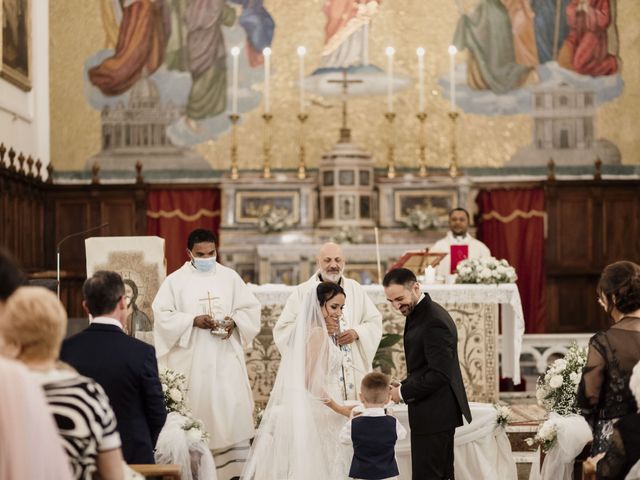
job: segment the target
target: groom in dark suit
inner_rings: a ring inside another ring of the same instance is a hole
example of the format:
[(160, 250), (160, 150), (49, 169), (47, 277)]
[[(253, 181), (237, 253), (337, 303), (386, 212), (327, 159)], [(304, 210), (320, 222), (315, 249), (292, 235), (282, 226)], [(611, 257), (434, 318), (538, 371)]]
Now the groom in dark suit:
[(392, 399), (399, 404), (402, 400), (407, 404), (411, 432), (412, 476), (414, 480), (454, 479), (454, 435), (456, 427), (462, 426), (462, 415), (471, 423), (471, 415), (461, 375), (457, 351), (457, 332), (455, 324), (446, 310), (421, 291), (415, 275), (409, 269), (399, 268), (390, 271), (384, 276), (383, 284), (388, 301), (406, 317), (404, 336), (404, 346), (407, 370), (407, 378), (399, 385), (391, 388)]
[(124, 283), (119, 274), (107, 271), (98, 271), (83, 284), (83, 307), (91, 317), (91, 323), (87, 329), (64, 341), (59, 358), (74, 367), (80, 374), (94, 379), (102, 386), (108, 396), (116, 417), (121, 438), (124, 460), (130, 464), (153, 464), (154, 460), (153, 450), (167, 416), (161, 383), (159, 377), (155, 349), (150, 345), (129, 336), (123, 330), (127, 313), (126, 309)]

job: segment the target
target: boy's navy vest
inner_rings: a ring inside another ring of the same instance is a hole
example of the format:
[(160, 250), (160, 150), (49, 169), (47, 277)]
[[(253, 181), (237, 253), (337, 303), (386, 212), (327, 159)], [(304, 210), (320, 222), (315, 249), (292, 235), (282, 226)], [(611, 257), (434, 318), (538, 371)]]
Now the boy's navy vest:
[(377, 417), (363, 416), (353, 417), (351, 425), (351, 432), (354, 454), (349, 474), (353, 478), (372, 480), (383, 479), (399, 475), (394, 450), (397, 438), (396, 427), (396, 418), (386, 415)]

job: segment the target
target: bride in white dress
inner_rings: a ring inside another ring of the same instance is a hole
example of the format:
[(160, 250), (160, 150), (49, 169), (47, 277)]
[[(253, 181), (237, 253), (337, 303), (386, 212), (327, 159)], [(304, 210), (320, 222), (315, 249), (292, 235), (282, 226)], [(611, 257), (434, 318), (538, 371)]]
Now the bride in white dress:
[(339, 321), (346, 298), (344, 291), (339, 285), (325, 281), (308, 294), (297, 317), (295, 329), (283, 354), (273, 389), (241, 478), (245, 480), (338, 480), (347, 478), (352, 452), (339, 442), (339, 432), (346, 422), (352, 408), (342, 404), (342, 389), (338, 379), (342, 364), (342, 354), (333, 337), (328, 334), (326, 323), (329, 319)]

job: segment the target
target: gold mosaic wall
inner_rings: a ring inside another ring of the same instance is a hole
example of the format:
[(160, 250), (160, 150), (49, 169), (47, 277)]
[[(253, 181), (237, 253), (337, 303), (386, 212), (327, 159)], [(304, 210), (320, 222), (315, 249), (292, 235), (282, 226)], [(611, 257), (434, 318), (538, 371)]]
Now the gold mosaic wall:
[[(83, 77), (84, 61), (91, 55), (105, 46), (106, 38), (102, 23), (99, 0), (56, 0), (50, 3), (51, 152), (53, 166), (59, 170), (75, 170), (84, 168), (86, 159), (100, 150), (100, 115), (85, 101)], [(455, 2), (448, 0), (385, 0), (371, 30), (370, 58), (372, 63), (385, 67), (384, 47), (392, 43), (396, 49), (395, 71), (416, 77), (416, 47), (422, 45), (426, 48), (427, 120), (428, 163), (433, 166), (446, 166), (448, 158), (449, 120), (446, 115), (448, 103), (439, 96), (438, 78), (448, 71), (447, 47), (452, 39), (458, 15)], [(318, 66), (323, 36), (324, 16), (321, 10), (324, 0), (265, 0), (265, 4), (277, 22), (272, 61), (275, 74), (272, 81), (273, 127), (273, 167), (295, 167), (297, 163), (295, 141), (298, 91), (294, 83), (297, 78), (296, 46), (303, 44), (307, 47), (307, 74)], [(619, 0), (617, 17), (625, 86), (621, 96), (597, 109), (597, 136), (611, 140), (620, 148), (623, 164), (640, 164), (640, 136), (636, 133), (640, 114), (640, 5), (637, 0)], [(463, 166), (502, 166), (519, 147), (532, 142), (532, 123), (527, 114), (496, 118), (462, 113), (459, 123), (459, 155)], [(349, 101), (350, 123), (354, 140), (373, 154), (379, 167), (385, 165), (385, 100), (380, 96)], [(330, 99), (325, 107), (315, 106), (310, 109), (307, 146), (309, 166), (314, 167), (322, 154), (337, 141), (341, 110), (336, 100)], [(415, 117), (418, 91), (415, 86), (397, 94), (397, 165), (402, 166), (417, 164), (417, 121)], [(240, 168), (259, 168), (261, 163), (262, 122), (260, 108), (246, 115), (239, 129)], [(228, 168), (229, 134), (197, 147), (215, 168)]]

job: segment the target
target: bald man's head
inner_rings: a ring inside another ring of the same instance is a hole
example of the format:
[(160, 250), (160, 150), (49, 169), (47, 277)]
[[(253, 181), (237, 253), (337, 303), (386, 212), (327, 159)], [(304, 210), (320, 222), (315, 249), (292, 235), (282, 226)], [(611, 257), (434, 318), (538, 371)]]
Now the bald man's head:
[(345, 265), (345, 258), (341, 247), (334, 243), (330, 242), (325, 244), (320, 248), (317, 260), (317, 265), (323, 280), (337, 283), (341, 278)]

